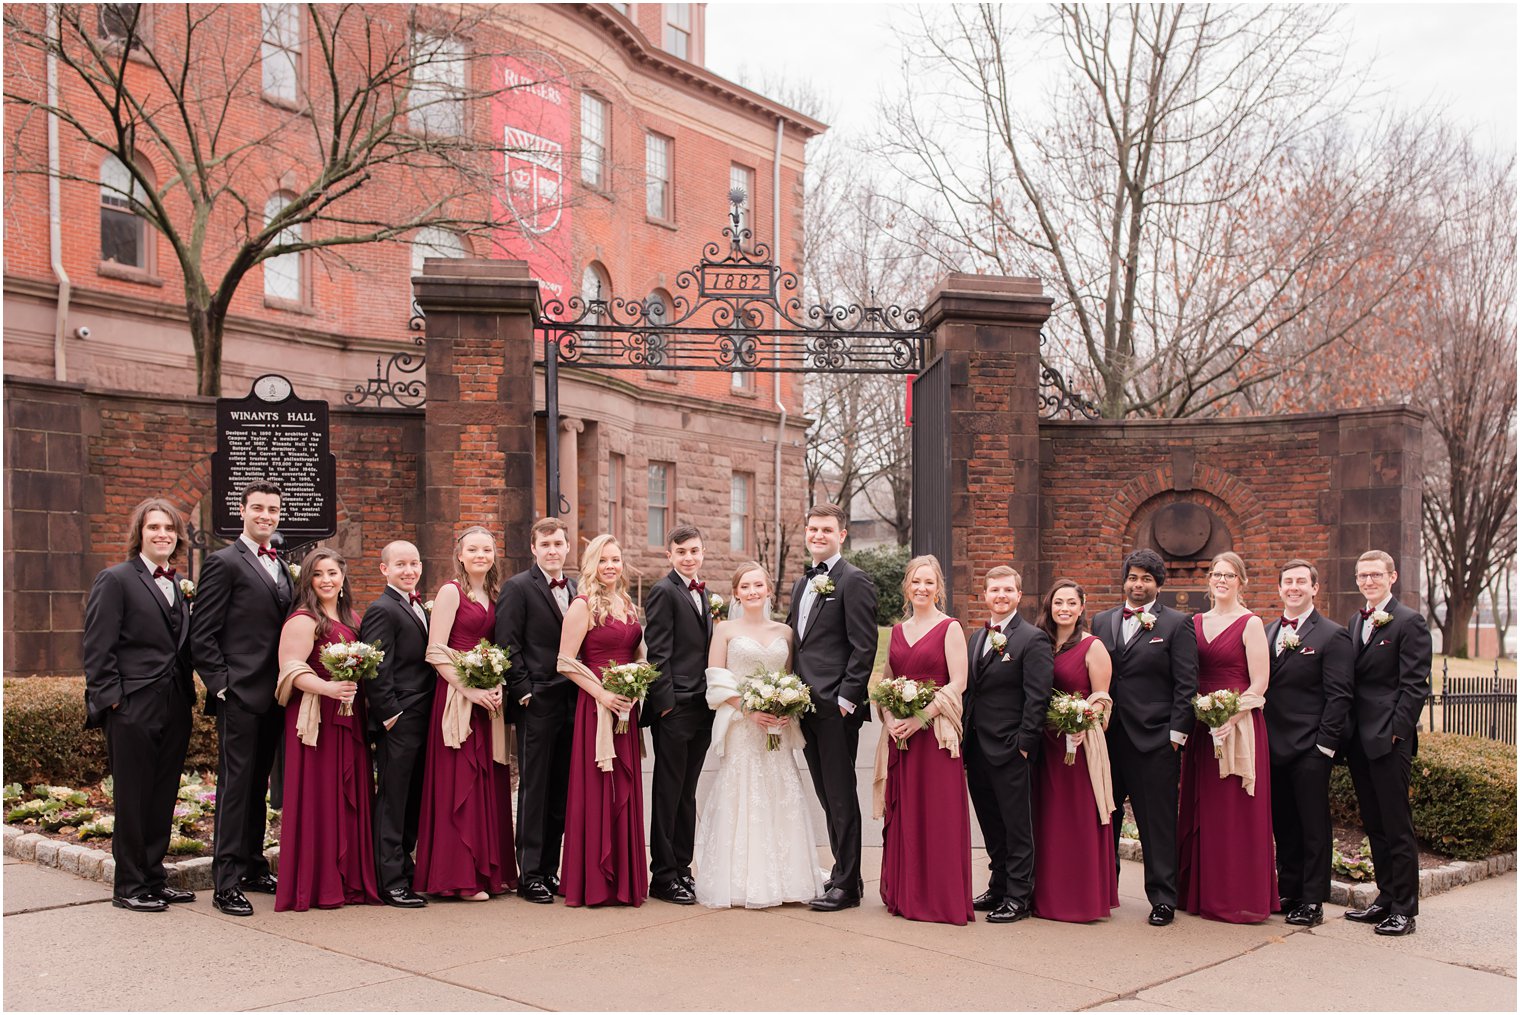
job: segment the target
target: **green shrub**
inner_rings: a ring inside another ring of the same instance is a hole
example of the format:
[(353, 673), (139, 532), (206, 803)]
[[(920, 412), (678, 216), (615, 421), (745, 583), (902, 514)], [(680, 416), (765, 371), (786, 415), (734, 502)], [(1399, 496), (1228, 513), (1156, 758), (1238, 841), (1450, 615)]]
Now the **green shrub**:
[(907, 547), (884, 546), (866, 549), (846, 551), (843, 556), (853, 565), (870, 575), (878, 589), (876, 621), (879, 626), (891, 626), (901, 621), (904, 602), (901, 591), (906, 565), (911, 557), (911, 549)]
[[(84, 682), (83, 677), (29, 677), (4, 680), (3, 733), (4, 737), (3, 778), (4, 783), (44, 783), (75, 786), (95, 784), (109, 773), (103, 732), (85, 729)], [(185, 766), (215, 770), (217, 759), (217, 741), (214, 718), (202, 715), (199, 700), (193, 711), (192, 734)]]
[[(1421, 733), (1411, 772), (1410, 802), (1416, 833), (1423, 846), (1434, 852), (1466, 860), (1479, 859), (1516, 849), (1516, 747), (1471, 736), (1446, 733)], [(1360, 818), (1349, 770), (1339, 765), (1333, 770), (1331, 784), (1331, 808), (1333, 817), (1344, 823), (1360, 825)]]

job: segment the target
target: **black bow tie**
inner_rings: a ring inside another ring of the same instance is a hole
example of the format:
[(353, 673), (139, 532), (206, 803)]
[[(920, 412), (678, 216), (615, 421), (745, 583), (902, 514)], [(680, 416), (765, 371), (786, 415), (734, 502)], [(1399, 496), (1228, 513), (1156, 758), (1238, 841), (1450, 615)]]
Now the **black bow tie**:
[(828, 566), (827, 562), (822, 562), (808, 566), (805, 573), (806, 578), (812, 578), (819, 575), (826, 575), (828, 572)]
[(1297, 629), (1299, 622), (1299, 618), (1290, 618), (1286, 616), (1283, 616), (1281, 621), (1282, 627)]
[(690, 579), (688, 586), (688, 591), (692, 591), (700, 593), (705, 593), (706, 583)]
[(154, 568), (153, 577), (156, 581), (159, 578), (166, 578), (172, 581), (176, 578), (177, 571), (172, 567), (166, 568), (160, 566)]
[(568, 586), (568, 579), (564, 577), (557, 579), (549, 579), (548, 583), (551, 590), (569, 587)]

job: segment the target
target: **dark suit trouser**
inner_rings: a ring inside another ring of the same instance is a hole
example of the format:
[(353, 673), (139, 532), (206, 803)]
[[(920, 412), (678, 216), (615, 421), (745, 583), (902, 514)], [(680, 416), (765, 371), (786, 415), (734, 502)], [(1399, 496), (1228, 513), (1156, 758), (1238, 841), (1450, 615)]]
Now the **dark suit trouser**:
[(118, 897), (132, 897), (163, 888), (167, 884), (163, 860), (171, 837), (174, 808), (191, 732), (191, 703), (172, 678), (165, 678), (125, 695), (119, 707), (105, 714), (104, 729), (114, 789), (115, 820), (111, 847), (115, 863), (114, 894)]
[(855, 767), (860, 725), (864, 720), (862, 704), (851, 716), (841, 716), (836, 702), (819, 702), (819, 712), (805, 714), (802, 719), (802, 730), (806, 740), (804, 755), (817, 794), (825, 812), (829, 841), (834, 860), (829, 882), (851, 894), (856, 894), (860, 884), (861, 816), (856, 786)]
[(971, 801), (988, 851), (990, 872), (989, 889), (993, 894), (1026, 907), (1031, 906), (1034, 869), (1034, 842), (1032, 820), (1030, 762), (1015, 751), (1011, 759), (998, 763), (992, 762), (981, 748), (977, 733), (973, 732), (964, 739), (966, 774)]
[(1331, 828), (1329, 808), (1329, 784), (1332, 762), (1315, 748), (1287, 762), (1271, 765), (1271, 802), (1280, 896), (1308, 904), (1328, 901), (1331, 879)]
[(655, 756), (653, 772), (650, 833), (651, 881), (655, 884), (665, 884), (679, 876), (690, 877), (697, 815), (696, 791), (705, 755), (711, 741), (712, 713), (703, 698), (675, 705), (669, 714), (654, 719), (652, 733)]
[(577, 687), (567, 680), (563, 684), (535, 692), (518, 722), (519, 775), (516, 843), (519, 870), (524, 881), (545, 879), (556, 875), (559, 867), (568, 792)]
[(1412, 759), (1410, 740), (1401, 739), (1390, 752), (1377, 759), (1367, 759), (1358, 739), (1354, 739), (1348, 754), (1351, 773), (1363, 825), (1371, 846), (1378, 890), (1377, 903), (1389, 907), (1394, 915), (1415, 916), (1418, 912), (1418, 848), (1408, 797)]
[(414, 867), (412, 856), (417, 841), (430, 711), (425, 705), (417, 709), (404, 711), (390, 730), (380, 729), (375, 735), (375, 760), (377, 779), (373, 818), (373, 827), (377, 877), (381, 891), (410, 888)]
[(1152, 905), (1177, 906), (1177, 831), (1180, 766), (1180, 753), (1168, 742), (1156, 751), (1141, 751), (1134, 746), (1116, 713), (1107, 736), (1114, 798), (1116, 809), (1112, 822), (1116, 848), (1121, 835), (1123, 804), (1126, 798), (1131, 800), (1142, 845), (1146, 897)]
[(270, 873), (263, 847), (266, 825), (265, 797), (275, 759), (284, 731), (284, 708), (274, 704), (263, 715), (248, 712), (230, 698), (218, 702), (217, 723), (219, 738), (218, 773), (213, 870), (214, 890), (225, 891), (237, 888), (240, 880)]

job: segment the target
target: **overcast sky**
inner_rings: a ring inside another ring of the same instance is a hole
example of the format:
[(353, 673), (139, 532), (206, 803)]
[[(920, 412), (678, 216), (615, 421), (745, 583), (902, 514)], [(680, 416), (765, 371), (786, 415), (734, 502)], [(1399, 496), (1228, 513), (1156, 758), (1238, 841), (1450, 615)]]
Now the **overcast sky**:
[[(1517, 18), (1514, 4), (1351, 4), (1347, 22), (1352, 56), (1372, 61), (1374, 73), (1404, 107), (1439, 104), (1454, 123), (1473, 128), (1476, 137), (1499, 151), (1512, 152), (1516, 146)], [(832, 125), (851, 134), (871, 127), (878, 94), (898, 86), (899, 47), (891, 26), (913, 21), (912, 7), (886, 4), (782, 4), (710, 3), (707, 9), (707, 64), (713, 71), (731, 79), (774, 80), (777, 76), (811, 81), (833, 110)]]

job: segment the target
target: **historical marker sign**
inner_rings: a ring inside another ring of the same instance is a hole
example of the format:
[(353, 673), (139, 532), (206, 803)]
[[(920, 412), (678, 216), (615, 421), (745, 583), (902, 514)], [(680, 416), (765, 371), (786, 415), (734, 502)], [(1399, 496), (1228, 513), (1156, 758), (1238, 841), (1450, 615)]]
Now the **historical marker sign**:
[(329, 408), (327, 401), (297, 399), (289, 379), (272, 373), (256, 379), (247, 397), (217, 399), (218, 446), (212, 458), (213, 531), (219, 536), (231, 538), (243, 531), (239, 513), (241, 489), (256, 479), (272, 479), (283, 488), (279, 531), (290, 545), (331, 537), (336, 531), (336, 463), (330, 449)]

